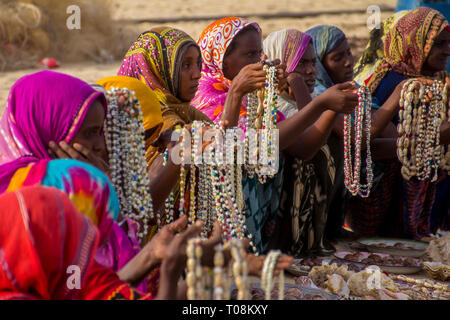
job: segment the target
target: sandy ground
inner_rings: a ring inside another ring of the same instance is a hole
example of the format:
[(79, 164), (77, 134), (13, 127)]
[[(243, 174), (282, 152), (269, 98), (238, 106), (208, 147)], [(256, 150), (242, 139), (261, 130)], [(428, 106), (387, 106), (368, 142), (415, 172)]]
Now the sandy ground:
[[(395, 7), (397, 0), (254, 0), (169, 0), (111, 0), (113, 19), (118, 20), (189, 17), (207, 17), (239, 15), (275, 14), (285, 12), (296, 13), (329, 10), (353, 10), (360, 9), (365, 10), (369, 6), (374, 4)], [(271, 32), (285, 28), (296, 28), (303, 31), (316, 25), (323, 24), (331, 24), (340, 27), (347, 35), (351, 41), (355, 56), (359, 55), (364, 47), (368, 38), (369, 30), (365, 24), (370, 14), (358, 14), (322, 15), (318, 16), (301, 18), (278, 18), (262, 19), (249, 17), (261, 25), (265, 37)], [(57, 71), (70, 74), (89, 82), (95, 82), (103, 77), (116, 74), (121, 61), (107, 64), (100, 64), (93, 62), (87, 61), (83, 63), (63, 63)], [(2, 112), (10, 89), (14, 82), (24, 75), (37, 71), (41, 68), (37, 65), (36, 68), (0, 73), (0, 112)], [(196, 39), (204, 28), (214, 20), (203, 20), (201, 21), (189, 21), (173, 22), (165, 24), (182, 29)], [(141, 23), (130, 25), (137, 35), (153, 26), (162, 24)], [(381, 14), (382, 19), (392, 13), (388, 11)], [(129, 39), (130, 44), (135, 39)]]

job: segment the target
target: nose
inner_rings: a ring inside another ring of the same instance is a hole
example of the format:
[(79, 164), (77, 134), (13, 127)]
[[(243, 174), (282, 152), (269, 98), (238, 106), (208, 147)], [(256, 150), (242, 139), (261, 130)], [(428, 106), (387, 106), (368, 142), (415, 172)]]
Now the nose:
[(194, 70), (192, 74), (192, 79), (195, 80), (199, 80), (201, 77), (201, 68), (198, 66), (197, 65), (194, 69)]
[(307, 75), (316, 75), (317, 73), (316, 67), (312, 64), (308, 64), (305, 71)]
[(104, 135), (102, 134), (95, 138), (94, 142), (93, 140), (92, 148), (93, 152), (94, 152), (98, 155), (102, 155), (106, 154), (106, 144)]

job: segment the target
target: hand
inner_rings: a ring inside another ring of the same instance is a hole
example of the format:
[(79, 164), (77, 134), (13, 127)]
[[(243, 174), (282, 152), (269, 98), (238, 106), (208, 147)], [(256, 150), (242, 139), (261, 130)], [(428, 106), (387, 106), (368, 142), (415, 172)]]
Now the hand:
[[(276, 59), (271, 62), (277, 67), (277, 68), (278, 88), (280, 92), (284, 91), (287, 87), (288, 84), (287, 79), (288, 75), (286, 72), (286, 65), (282, 64), (281, 63), (280, 59)], [(261, 59), (263, 61), (268, 59), (267, 55), (265, 54), (264, 54)]]
[(61, 141), (58, 146), (54, 141), (50, 141), (49, 144), (50, 149), (48, 151), (50, 155), (54, 158), (65, 159), (72, 159), (81, 161), (89, 163), (106, 173), (108, 173), (109, 169), (109, 165), (99, 156), (84, 146), (80, 144), (76, 143), (72, 146), (63, 141)]
[(200, 234), (202, 226), (202, 221), (197, 221), (196, 223), (188, 227), (186, 230), (181, 233), (176, 234), (170, 244), (166, 249), (164, 258), (162, 262), (161, 273), (163, 273), (170, 276), (174, 281), (180, 277), (184, 269), (185, 269), (187, 257), (186, 253), (187, 245), (188, 240), (197, 236)]
[(358, 96), (356, 92), (352, 81), (339, 84), (335, 85), (327, 89), (327, 90), (317, 97), (323, 106), (330, 110), (334, 111), (338, 113), (342, 113), (349, 114), (353, 112), (358, 103)]
[(237, 76), (233, 79), (232, 84), (230, 88), (230, 92), (234, 92), (243, 97), (245, 95), (256, 90), (265, 87), (266, 73), (263, 69), (263, 64), (259, 62), (254, 64), (250, 64), (241, 69)]
[(156, 264), (162, 262), (164, 259), (168, 248), (175, 237), (176, 234), (181, 232), (186, 229), (187, 223), (187, 216), (183, 216), (178, 219), (170, 224), (165, 226), (158, 232), (155, 235), (144, 247), (141, 251), (147, 252), (148, 258), (152, 260)]
[[(262, 270), (264, 265), (264, 261), (266, 257), (265, 255), (257, 256), (248, 253), (247, 257), (248, 269), (249, 274), (260, 277), (262, 274)], [(275, 266), (274, 275), (279, 275), (280, 271), (286, 269), (290, 267), (294, 259), (293, 257), (284, 254), (279, 256), (277, 262)]]

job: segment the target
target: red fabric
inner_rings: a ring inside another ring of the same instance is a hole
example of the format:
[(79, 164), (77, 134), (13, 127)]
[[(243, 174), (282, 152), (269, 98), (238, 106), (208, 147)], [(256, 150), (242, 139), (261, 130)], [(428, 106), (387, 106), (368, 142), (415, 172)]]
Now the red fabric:
[[(66, 194), (54, 188), (38, 187), (27, 187), (16, 191), (0, 195), (0, 201), (2, 208), (0, 219), (0, 299), (109, 299), (118, 288), (129, 288), (122, 294), (125, 300), (136, 296), (135, 291), (119, 279), (114, 272), (99, 265), (93, 260), (99, 241), (98, 231), (88, 218), (78, 212)], [(68, 266), (79, 266), (81, 289), (69, 288), (68, 283), (69, 277), (73, 276), (75, 272), (68, 272)], [(140, 298), (151, 299), (150, 295), (145, 296), (138, 294)]]

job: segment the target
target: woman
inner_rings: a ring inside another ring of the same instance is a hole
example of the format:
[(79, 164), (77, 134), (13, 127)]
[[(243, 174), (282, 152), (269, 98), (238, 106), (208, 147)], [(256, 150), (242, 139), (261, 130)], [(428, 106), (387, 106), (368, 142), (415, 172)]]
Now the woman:
[[(153, 250), (151, 245), (141, 251), (136, 235), (136, 228), (130, 223), (126, 233), (115, 221), (119, 216), (119, 203), (115, 192), (106, 175), (92, 166), (73, 160), (51, 160), (55, 157), (66, 157), (60, 152), (66, 150), (68, 155), (95, 164), (102, 164), (106, 169), (105, 158), (106, 148), (103, 132), (103, 126), (106, 110), (106, 102), (102, 93), (96, 91), (85, 82), (67, 75), (48, 71), (43, 71), (22, 78), (12, 87), (7, 106), (1, 122), (4, 134), (0, 139), (0, 148), (3, 162), (0, 168), (0, 190), (10, 192), (25, 186), (41, 185), (55, 187), (65, 192), (70, 196), (78, 210), (87, 216), (100, 228), (102, 240), (96, 258), (101, 264), (118, 272), (130, 262), (134, 266), (130, 273), (126, 272), (121, 274), (122, 279), (135, 279), (137, 273), (145, 275), (150, 268), (160, 262), (160, 259), (150, 258)], [(138, 277), (139, 281), (132, 280), (137, 286), (144, 277)], [(99, 219), (99, 216), (108, 216), (110, 219)], [(146, 283), (143, 283), (141, 289), (146, 289)], [(58, 144), (61, 148), (55, 149)]]
[[(423, 77), (445, 79), (444, 71), (450, 51), (448, 47), (450, 40), (450, 30), (444, 17), (437, 11), (422, 7), (409, 12), (399, 20), (390, 30), (384, 41), (384, 58), (377, 63), (374, 73), (365, 82), (371, 91), (375, 101), (380, 105), (392, 97), (393, 89), (408, 78)], [(414, 178), (409, 181), (403, 180), (399, 174), (400, 166), (395, 155), (390, 157), (391, 161), (385, 161), (386, 168), (384, 172), (386, 179), (390, 177), (391, 182), (374, 188), (370, 197), (364, 200), (360, 199), (354, 199), (349, 214), (349, 222), (354, 230), (359, 234), (369, 235), (387, 233), (419, 239), (433, 231), (430, 224), (431, 210), (435, 202), (436, 190), (436, 184), (426, 181), (420, 182)], [(441, 126), (440, 139), (441, 144), (448, 144), (450, 140), (450, 123), (445, 123)], [(441, 199), (448, 199), (448, 188)], [(395, 125), (398, 118), (392, 117), (392, 121)], [(389, 225), (394, 226), (394, 230), (389, 230)], [(439, 213), (444, 216), (449, 211)], [(386, 191), (386, 186), (393, 189)], [(391, 138), (395, 141), (395, 136)]]
[[(264, 86), (266, 74), (260, 61), (263, 50), (260, 27), (255, 23), (236, 17), (227, 17), (213, 23), (203, 31), (198, 41), (201, 49), (204, 63), (198, 91), (193, 101), (193, 105), (206, 114), (215, 122), (221, 121), (229, 127), (238, 126), (245, 129), (246, 110), (247, 100), (246, 95)], [(325, 109), (325, 104), (335, 109), (350, 112), (356, 104), (356, 94), (340, 92), (341, 87), (333, 88), (326, 96), (308, 104), (304, 109), (285, 121), (281, 121), (285, 116), (279, 112), (277, 117), (279, 133), (279, 150), (285, 150), (294, 156), (303, 159), (313, 156), (320, 147), (321, 132), (313, 124)], [(279, 203), (282, 170), (280, 170), (274, 179), (263, 185), (258, 183), (256, 179), (244, 179), (244, 192), (247, 209), (247, 227), (252, 234), (259, 251), (265, 251), (272, 235)], [(278, 65), (278, 73), (281, 87), (287, 82), (283, 66)], [(352, 87), (343, 85), (342, 89)]]
[[(98, 231), (87, 217), (79, 212), (66, 194), (54, 188), (40, 187), (27, 187), (11, 192), (0, 195), (3, 213), (0, 217), (2, 227), (0, 231), (0, 260), (3, 268), (0, 268), (0, 300), (61, 299), (129, 300), (168, 299), (176, 299), (176, 294), (173, 289), (181, 273), (175, 274), (171, 272), (183, 260), (187, 239), (199, 234), (201, 227), (193, 226), (179, 235), (166, 250), (168, 259), (163, 263), (162, 270), (161, 289), (157, 296), (142, 293), (120, 280), (113, 271), (98, 264), (94, 259), (100, 239)], [(167, 277), (167, 272), (172, 274), (172, 278)]]
[[(161, 105), (163, 124), (157, 140), (146, 146), (146, 154), (151, 180), (157, 181), (164, 176), (159, 174), (161, 170), (165, 170), (172, 177), (179, 176), (179, 166), (175, 166), (169, 161), (171, 168), (163, 168), (163, 154), (165, 149), (171, 146), (171, 135), (173, 130), (196, 121), (210, 122), (209, 118), (189, 104), (197, 90), (202, 62), (199, 47), (192, 38), (183, 31), (169, 27), (158, 27), (142, 33), (129, 49), (119, 70), (118, 75), (133, 77), (138, 79), (155, 92)], [(178, 215), (179, 201), (179, 181), (177, 181), (173, 190), (173, 198), (176, 217)], [(165, 187), (153, 190), (164, 194), (169, 186), (172, 191), (172, 184), (168, 183)], [(190, 192), (186, 192), (185, 202), (185, 211), (188, 210)], [(150, 237), (157, 231), (154, 227)]]
[[(118, 75), (133, 77), (140, 80), (156, 93), (162, 106), (163, 126), (161, 132), (172, 129), (177, 125), (189, 124), (196, 120), (209, 122), (208, 117), (194, 108), (190, 104), (197, 90), (202, 62), (199, 47), (192, 38), (183, 31), (169, 27), (158, 27), (142, 33), (129, 49), (119, 70)], [(159, 154), (157, 147), (149, 146), (147, 150), (148, 164), (150, 165)]]
[(371, 30), (370, 35), (369, 41), (362, 55), (358, 61), (355, 65), (354, 70), (354, 79), (357, 83), (361, 84), (375, 71), (375, 67), (378, 61), (384, 58), (384, 52), (383, 48), (384, 40), (389, 31), (396, 23), (402, 17), (410, 11), (406, 10), (403, 10), (395, 13), (391, 16), (382, 21), (380, 28), (375, 28)]
[[(327, 202), (334, 183), (336, 171), (335, 163), (328, 146), (324, 145), (310, 161), (303, 161), (287, 156), (283, 181), (282, 200), (280, 204), (279, 213), (281, 220), (278, 226), (279, 243), (272, 245), (284, 248), (296, 256), (314, 254), (328, 254), (333, 250), (332, 246), (324, 243), (324, 230), (327, 219)], [(270, 34), (264, 41), (264, 50), (270, 60), (280, 57), (288, 73), (288, 88), (280, 94), (278, 101), (278, 109), (288, 118), (303, 108), (311, 99), (311, 95), (314, 90), (317, 72), (316, 67), (316, 57), (311, 36), (294, 29), (285, 29)], [(325, 111), (316, 122), (317, 126), (323, 127), (326, 139), (337, 118), (337, 114), (332, 111)], [(287, 229), (291, 231), (290, 236), (286, 236)], [(296, 80), (300, 80), (300, 85), (296, 84)]]

